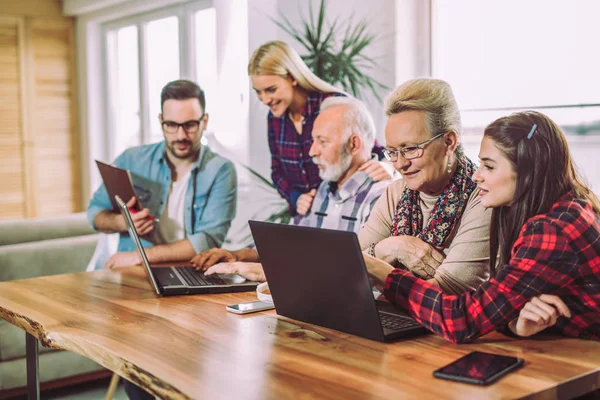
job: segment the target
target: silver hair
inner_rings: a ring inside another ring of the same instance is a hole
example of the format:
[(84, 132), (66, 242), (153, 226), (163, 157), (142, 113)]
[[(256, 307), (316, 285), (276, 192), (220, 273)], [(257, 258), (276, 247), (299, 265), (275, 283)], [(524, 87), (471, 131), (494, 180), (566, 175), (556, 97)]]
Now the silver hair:
[(332, 96), (324, 100), (320, 106), (320, 112), (332, 107), (342, 105), (347, 107), (343, 114), (344, 136), (344, 141), (347, 141), (353, 134), (357, 134), (360, 138), (365, 149), (365, 154), (370, 154), (374, 144), (375, 138), (375, 125), (372, 116), (364, 104), (360, 101), (354, 98), (345, 96)]
[(455, 153), (457, 159), (461, 161), (465, 159), (464, 149), (461, 142), (462, 127), (459, 109), (452, 90), (449, 84), (443, 80), (428, 78), (421, 78), (407, 81), (398, 87), (385, 98), (385, 109), (388, 116), (410, 110), (421, 111), (425, 113), (428, 132), (432, 137), (440, 133), (448, 131), (454, 131), (457, 136), (458, 144)]

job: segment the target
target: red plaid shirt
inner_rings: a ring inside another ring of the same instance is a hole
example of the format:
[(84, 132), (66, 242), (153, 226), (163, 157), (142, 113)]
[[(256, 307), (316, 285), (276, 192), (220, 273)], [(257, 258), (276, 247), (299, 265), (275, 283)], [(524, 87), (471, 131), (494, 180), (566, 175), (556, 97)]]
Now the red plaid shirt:
[(566, 336), (600, 340), (600, 218), (587, 200), (575, 199), (570, 192), (557, 201), (548, 213), (535, 216), (527, 221), (515, 242), (508, 265), (498, 268), (497, 276), (482, 284), (476, 291), (455, 295), (444, 295), (439, 287), (418, 278), (407, 271), (398, 269), (390, 273), (386, 281), (384, 294), (389, 301), (406, 310), (420, 323), (432, 331), (453, 342), (468, 342), (497, 329), (506, 329), (508, 322), (517, 317), (521, 308), (533, 297), (544, 293), (558, 295), (569, 308), (572, 315), (571, 319), (560, 317), (551, 330)]
[[(272, 159), (271, 166), (273, 183), (282, 197), (288, 201), (291, 212), (295, 213), (297, 200), (301, 194), (306, 193), (320, 185), (321, 181), (318, 168), (312, 161), (309, 152), (313, 142), (312, 135), (313, 124), (319, 113), (322, 101), (331, 96), (345, 96), (340, 93), (329, 93), (309, 92), (306, 104), (302, 112), (304, 119), (301, 134), (298, 134), (287, 113), (278, 118), (273, 116), (271, 112), (268, 113), (268, 140)], [(382, 148), (376, 143), (373, 150), (382, 160)]]

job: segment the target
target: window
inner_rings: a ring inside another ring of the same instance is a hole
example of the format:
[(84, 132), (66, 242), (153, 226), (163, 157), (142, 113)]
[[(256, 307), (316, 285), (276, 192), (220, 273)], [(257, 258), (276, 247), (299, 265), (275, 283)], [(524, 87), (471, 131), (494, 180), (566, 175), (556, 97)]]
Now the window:
[(160, 95), (162, 87), (168, 82), (178, 79), (182, 74), (180, 73), (179, 34), (179, 22), (177, 17), (169, 17), (149, 22), (146, 26), (146, 42), (147, 66), (146, 64), (148, 92), (147, 90), (149, 115), (150, 143), (162, 140), (163, 136), (161, 128), (157, 121), (157, 116), (161, 113), (160, 100)]
[(105, 64), (107, 95), (107, 138), (108, 158), (112, 160), (125, 149), (132, 146), (160, 141), (164, 138), (157, 118), (160, 112), (160, 91), (167, 82), (178, 79), (190, 79), (199, 83), (209, 99), (217, 93), (217, 61), (216, 12), (209, 1), (195, 1), (182, 6), (172, 7), (159, 11), (105, 23), (103, 27), (106, 50)]
[(584, 178), (596, 193), (600, 193), (600, 173), (598, 169), (597, 153), (600, 148), (600, 55), (594, 39), (600, 37), (600, 27), (597, 23), (597, 17), (600, 13), (600, 3), (593, 0), (570, 1), (544, 0), (485, 2), (474, 0), (457, 0), (453, 1), (433, 0), (431, 32), (432, 40), (432, 76), (447, 80), (452, 86), (461, 111), (464, 131), (463, 143), (468, 156), (476, 160), (484, 127), (497, 118), (520, 110), (531, 109), (542, 112), (558, 123), (566, 134), (572, 156)]
[(217, 98), (217, 81), (215, 78), (217, 75), (217, 50), (216, 41), (212, 39), (216, 36), (216, 15), (214, 7), (197, 11), (194, 16), (195, 36), (195, 52), (197, 56), (196, 69), (196, 79), (205, 92), (206, 98), (211, 100), (207, 104), (207, 112), (211, 112), (212, 100)]
[(596, 135), (600, 134), (600, 56), (592, 39), (600, 36), (600, 27), (596, 22), (600, 4), (591, 0), (572, 2), (537, 0), (524, 1), (482, 2), (475, 0), (445, 1), (435, 0), (433, 4), (432, 35), (432, 56), (433, 76), (446, 80), (451, 84), (462, 112), (465, 133), (480, 133), (485, 125), (500, 116), (523, 109), (536, 109), (548, 115), (563, 127), (566, 133)]
[(118, 154), (127, 148), (140, 143), (141, 132), (140, 119), (140, 96), (138, 54), (138, 28), (134, 24), (107, 33), (108, 64), (113, 68), (108, 69), (109, 81), (109, 97), (112, 101), (110, 109), (108, 110), (110, 123), (109, 130), (114, 133), (109, 144), (110, 154)]

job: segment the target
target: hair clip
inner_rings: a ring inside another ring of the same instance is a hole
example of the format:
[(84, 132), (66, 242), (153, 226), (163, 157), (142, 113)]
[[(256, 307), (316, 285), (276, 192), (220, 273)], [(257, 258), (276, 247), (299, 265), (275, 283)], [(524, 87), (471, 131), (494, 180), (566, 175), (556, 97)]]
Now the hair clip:
[(531, 130), (527, 136), (527, 139), (531, 139), (531, 138), (535, 131), (537, 127), (537, 124), (534, 124), (531, 129)]

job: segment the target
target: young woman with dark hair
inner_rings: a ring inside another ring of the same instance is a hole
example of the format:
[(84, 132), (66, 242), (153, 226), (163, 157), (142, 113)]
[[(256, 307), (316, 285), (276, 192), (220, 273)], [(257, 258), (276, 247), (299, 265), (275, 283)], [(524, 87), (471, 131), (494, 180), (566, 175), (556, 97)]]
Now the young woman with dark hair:
[(482, 205), (493, 209), (490, 244), (492, 278), (474, 291), (458, 295), (444, 295), (440, 288), (414, 276), (411, 272), (393, 268), (385, 262), (366, 256), (368, 269), (373, 278), (385, 284), (384, 295), (394, 304), (409, 311), (414, 318), (429, 329), (454, 342), (469, 342), (494, 330), (503, 330), (522, 336), (528, 336), (547, 328), (566, 336), (600, 340), (600, 204), (597, 197), (583, 184), (576, 171), (563, 133), (551, 119), (539, 112), (522, 112), (498, 119), (486, 128), (480, 151), (481, 165), (472, 178), (479, 186)]

